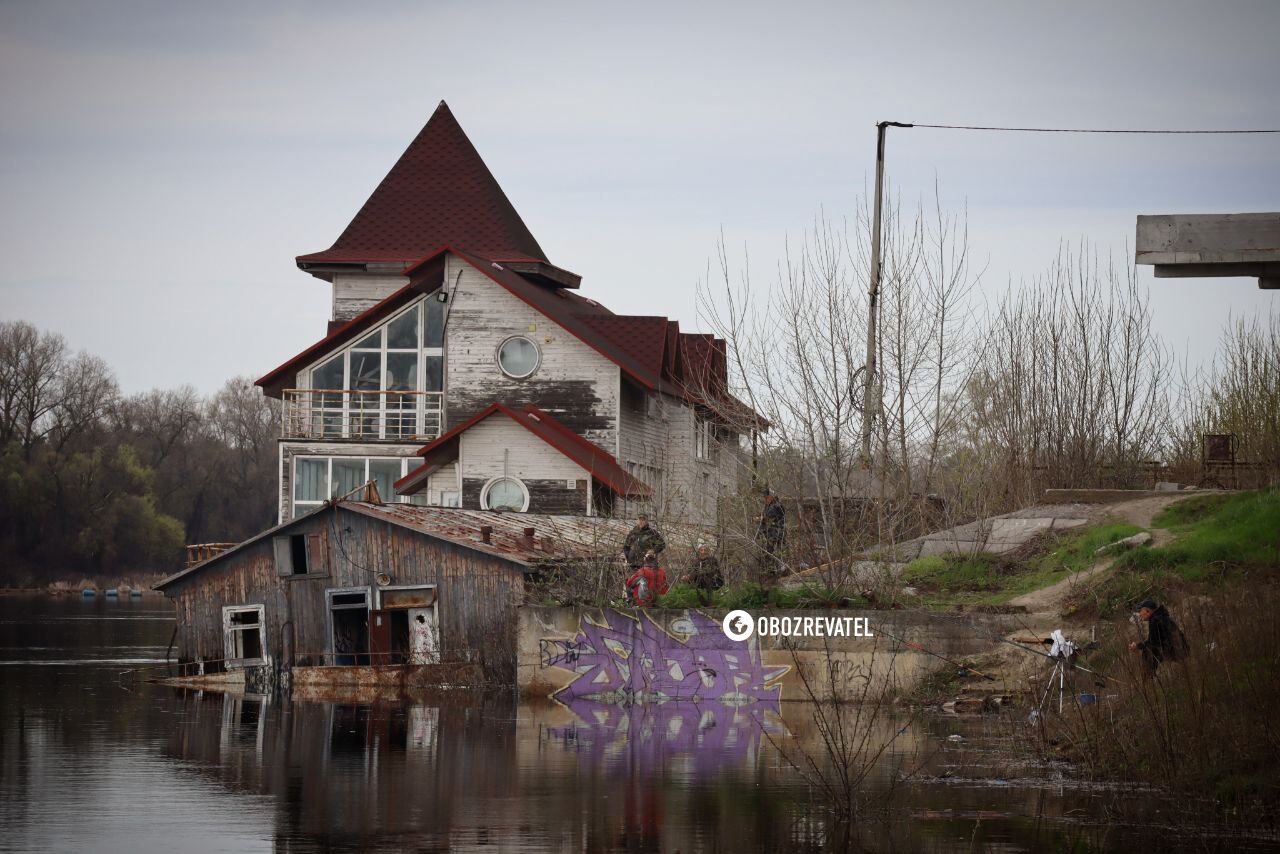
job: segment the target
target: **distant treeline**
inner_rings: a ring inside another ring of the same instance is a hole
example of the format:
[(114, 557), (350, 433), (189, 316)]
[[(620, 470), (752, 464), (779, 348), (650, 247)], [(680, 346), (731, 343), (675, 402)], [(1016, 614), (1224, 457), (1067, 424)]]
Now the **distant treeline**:
[(275, 522), (274, 484), (279, 411), (246, 376), (233, 379), (207, 399), (188, 386), (124, 396), (111, 369), (100, 357), (71, 351), (62, 336), (39, 330), (28, 322), (0, 322), (0, 585), (43, 585), (56, 580), (100, 577), (115, 579), (180, 569), (184, 543), (242, 540)]

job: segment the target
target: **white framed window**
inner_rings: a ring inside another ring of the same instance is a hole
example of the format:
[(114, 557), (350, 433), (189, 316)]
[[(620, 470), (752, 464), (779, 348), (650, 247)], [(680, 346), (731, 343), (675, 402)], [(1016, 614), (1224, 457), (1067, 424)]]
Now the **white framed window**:
[(701, 460), (710, 460), (714, 431), (714, 426), (712, 422), (695, 416), (694, 423), (695, 432), (694, 443), (695, 458)]
[(293, 461), (293, 517), (297, 516), (319, 506), (329, 498), (346, 494), (372, 479), (376, 482), (379, 494), (384, 502), (404, 502), (404, 498), (395, 493), (394, 482), (404, 476), (415, 461), (409, 458), (294, 456)]
[(497, 352), (497, 362), (503, 373), (515, 379), (523, 379), (533, 374), (540, 365), (540, 351), (536, 343), (529, 338), (521, 335), (506, 338), (499, 346)]
[(490, 510), (502, 510), (516, 512), (525, 512), (529, 505), (529, 493), (526, 486), (517, 478), (509, 477), (499, 477), (488, 481), (482, 489), (480, 499), (482, 508)]
[(227, 668), (234, 668), (263, 663), (266, 659), (265, 635), (263, 631), (264, 613), (264, 605), (249, 605), (245, 606), (223, 606), (222, 615), (224, 634), (224, 654)]
[(444, 328), (446, 304), (430, 296), (420, 299), (364, 335), (353, 344), (310, 367), (304, 386), (314, 391), (311, 404), (316, 433), (331, 436), (355, 435), (370, 438), (394, 438), (430, 434), (439, 429), (439, 405), (422, 401), (424, 394), (437, 397), (444, 392)]

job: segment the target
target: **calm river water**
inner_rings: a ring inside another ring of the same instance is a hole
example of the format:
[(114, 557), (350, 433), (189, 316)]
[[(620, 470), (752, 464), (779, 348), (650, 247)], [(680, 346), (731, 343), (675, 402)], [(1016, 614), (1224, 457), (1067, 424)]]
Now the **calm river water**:
[[(520, 706), (503, 697), (366, 705), (233, 697), (174, 689), (141, 681), (137, 671), (161, 663), (173, 628), (169, 603), (159, 599), (90, 600), (0, 595), (0, 851), (152, 852), (163, 851), (819, 851), (840, 848), (816, 787), (786, 758), (829, 768), (807, 705), (793, 702), (754, 715), (721, 708), (564, 708), (554, 704)], [(1107, 815), (1120, 794), (1076, 785), (1063, 769), (1009, 759), (1018, 730), (1008, 723), (934, 716), (882, 724), (894, 747), (875, 765), (864, 786), (878, 792), (914, 771), (899, 788), (892, 819), (866, 822), (856, 829), (856, 844), (867, 850), (928, 851), (1114, 850), (1167, 835), (1168, 818), (1151, 805), (1137, 827), (1113, 828)]]

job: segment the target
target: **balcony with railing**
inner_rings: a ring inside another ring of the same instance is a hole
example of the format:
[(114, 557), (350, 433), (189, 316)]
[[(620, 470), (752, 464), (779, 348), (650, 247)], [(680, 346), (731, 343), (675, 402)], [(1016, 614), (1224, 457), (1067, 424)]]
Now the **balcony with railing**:
[(283, 393), (283, 437), (287, 439), (320, 439), (362, 441), (428, 441), (440, 435), (443, 413), (443, 392), (286, 389)]

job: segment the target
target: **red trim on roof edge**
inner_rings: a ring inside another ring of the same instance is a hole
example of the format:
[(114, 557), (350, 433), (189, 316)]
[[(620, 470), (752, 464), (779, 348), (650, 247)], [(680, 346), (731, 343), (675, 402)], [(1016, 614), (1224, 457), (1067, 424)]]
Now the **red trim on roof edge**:
[[(575, 433), (549, 414), (533, 405), (528, 405), (518, 412), (499, 402), (494, 402), (471, 418), (420, 448), (416, 454), (424, 457), (443, 445), (458, 439), (463, 432), (494, 414), (502, 414), (519, 424), (616, 493), (623, 495), (652, 495), (653, 489), (624, 470), (608, 452)], [(437, 467), (432, 463), (425, 463), (394, 482), (397, 493), (406, 494), (404, 490), (409, 487), (418, 487), (428, 467)], [(535, 427), (535, 423), (545, 428), (545, 432)], [(570, 446), (578, 452), (574, 454), (565, 444)], [(562, 441), (560, 445), (553, 439), (557, 437)]]

